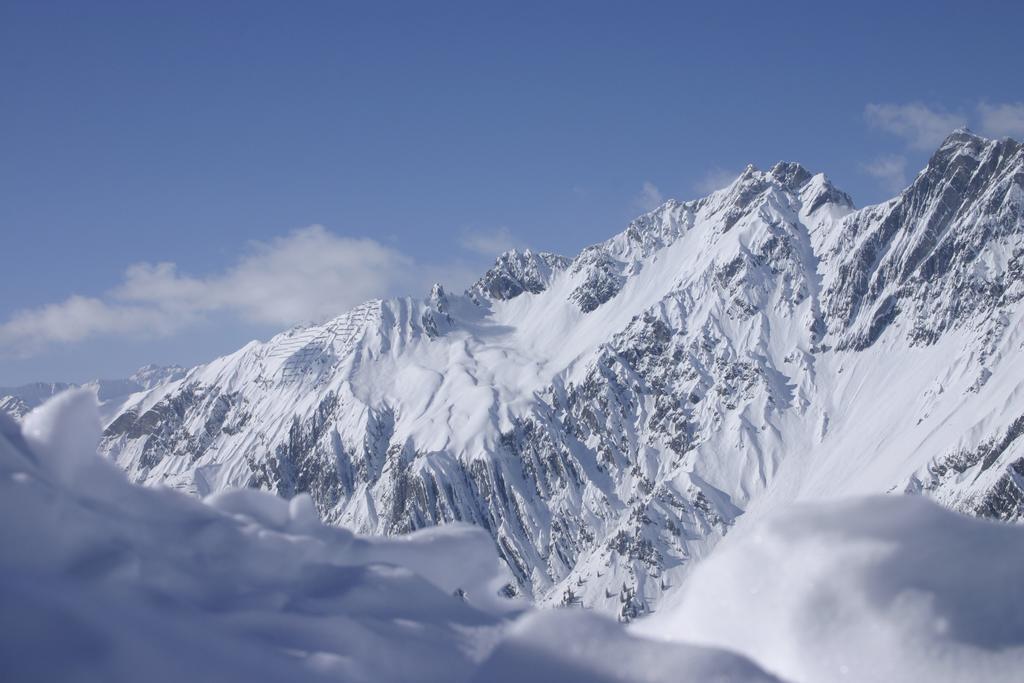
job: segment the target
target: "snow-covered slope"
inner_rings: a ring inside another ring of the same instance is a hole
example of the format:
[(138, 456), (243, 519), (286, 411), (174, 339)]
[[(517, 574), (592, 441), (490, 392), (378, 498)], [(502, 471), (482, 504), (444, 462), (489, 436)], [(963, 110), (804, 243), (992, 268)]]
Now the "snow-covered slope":
[(92, 392), (72, 389), (30, 413), (20, 427), (0, 413), (0, 605), (4, 636), (0, 641), (0, 680), (24, 682), (249, 681), (483, 682), (533, 680), (655, 682), (715, 680), (766, 683), (777, 680), (746, 659), (715, 648), (655, 642), (630, 635), (612, 621), (581, 613), (520, 615), (526, 606), (499, 597), (499, 588), (509, 577), (485, 531), (465, 524), (429, 529), (396, 539), (358, 537), (349, 531), (321, 525), (309, 496), (299, 495), (287, 501), (260, 490), (233, 490), (199, 501), (172, 491), (132, 486), (120, 471), (95, 455), (101, 427)]
[(859, 209), (824, 176), (787, 162), (762, 172), (751, 166), (727, 188), (697, 201), (668, 203), (636, 219), (624, 232), (569, 259), (551, 254), (509, 251), (465, 295), (450, 295), (437, 285), (427, 298), (372, 301), (321, 325), (297, 328), (189, 371), (185, 376), (132, 397), (107, 425), (102, 448), (140, 483), (161, 483), (204, 496), (233, 485), (265, 488), (287, 497), (308, 491), (323, 519), (368, 533), (400, 533), (452, 520), (470, 522), (489, 531), (521, 590), (543, 603), (574, 603), (630, 618), (653, 608), (743, 515), (752, 520), (789, 501), (896, 490), (928, 494), (959, 511), (1016, 520), (1022, 508), (1021, 428), (1024, 348), (1024, 150), (1013, 140), (992, 141), (958, 130), (947, 139), (907, 190), (883, 204)]

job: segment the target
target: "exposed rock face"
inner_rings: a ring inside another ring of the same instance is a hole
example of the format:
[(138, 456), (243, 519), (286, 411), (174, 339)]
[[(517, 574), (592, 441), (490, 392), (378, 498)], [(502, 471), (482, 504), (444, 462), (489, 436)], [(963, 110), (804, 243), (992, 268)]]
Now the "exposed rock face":
[(546, 253), (508, 251), (465, 295), (453, 296), (437, 286), (428, 298), (373, 301), (322, 325), (290, 331), (202, 366), (133, 398), (109, 423), (103, 448), (139, 481), (176, 486), (201, 494), (231, 486), (255, 486), (287, 495), (309, 491), (324, 519), (368, 532), (393, 533), (459, 519), (488, 529), (522, 590), (549, 604), (565, 600), (628, 616), (652, 608), (738, 519), (796, 499), (894, 489), (926, 494), (976, 514), (1008, 520), (1021, 517), (1024, 332), (1024, 157), (1013, 140), (989, 141), (960, 130), (947, 140), (907, 191), (883, 204), (856, 210), (847, 195), (797, 164), (780, 163), (766, 173), (750, 167), (729, 187), (695, 202), (670, 202), (632, 222), (624, 232), (570, 260)]
[(1024, 431), (1024, 414), (1012, 422), (1001, 435), (987, 439), (971, 450), (958, 450), (937, 459), (912, 478), (905, 489), (906, 493), (927, 494), (964, 513), (992, 519), (1017, 522), (1024, 517)]
[(839, 344), (860, 349), (873, 343), (902, 312), (914, 322), (909, 341), (915, 344), (931, 344), (950, 328), (970, 324), (980, 315), (991, 316), (996, 310), (1016, 303), (1024, 294), (1021, 265), (1020, 227), (1024, 210), (1024, 154), (1021, 144), (1009, 139), (990, 142), (960, 130), (949, 137), (910, 187), (896, 199), (856, 215), (826, 254), (839, 263), (823, 294), (833, 331), (849, 330)]
[(528, 249), (522, 252), (511, 250), (499, 256), (494, 265), (484, 276), (467, 291), (467, 295), (479, 303), (488, 300), (506, 301), (525, 293), (538, 294), (547, 289), (554, 275), (568, 266), (569, 260), (562, 256), (546, 252), (533, 252)]
[(573, 274), (583, 274), (582, 282), (570, 293), (570, 299), (577, 304), (583, 313), (589, 313), (615, 296), (621, 288), (625, 280), (621, 272), (622, 264), (599, 247), (591, 247), (583, 252), (573, 263)]

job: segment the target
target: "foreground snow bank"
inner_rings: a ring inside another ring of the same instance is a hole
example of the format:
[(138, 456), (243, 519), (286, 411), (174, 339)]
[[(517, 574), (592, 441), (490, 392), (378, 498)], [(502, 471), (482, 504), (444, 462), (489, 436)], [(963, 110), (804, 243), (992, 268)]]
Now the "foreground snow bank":
[(479, 683), (516, 683), (548, 681), (574, 681), (596, 683), (619, 681), (719, 683), (737, 683), (743, 681), (776, 681), (749, 660), (715, 649), (679, 643), (674, 645), (651, 639), (627, 636), (620, 624), (586, 611), (561, 609), (529, 613), (514, 623), (492, 654), (479, 670), (474, 680)]
[(736, 649), (782, 677), (797, 682), (859, 681), (924, 681), (934, 682), (1020, 681), (1024, 667), (1024, 528), (983, 521), (959, 515), (918, 497), (890, 496), (792, 508), (727, 539), (692, 574), (675, 604), (665, 604), (653, 618), (637, 625), (638, 632)]
[(371, 539), (320, 524), (307, 496), (285, 501), (255, 490), (224, 492), (202, 502), (168, 490), (132, 487), (118, 469), (94, 455), (100, 428), (93, 393), (81, 390), (64, 393), (27, 416), (20, 427), (0, 412), (0, 652), (0, 679), (15, 681), (477, 681), (701, 681), (744, 682), (776, 680), (742, 657), (710, 648), (645, 640), (627, 635), (619, 625), (580, 612), (532, 613), (497, 596), (508, 577), (486, 532), (469, 526), (436, 527), (403, 538)]

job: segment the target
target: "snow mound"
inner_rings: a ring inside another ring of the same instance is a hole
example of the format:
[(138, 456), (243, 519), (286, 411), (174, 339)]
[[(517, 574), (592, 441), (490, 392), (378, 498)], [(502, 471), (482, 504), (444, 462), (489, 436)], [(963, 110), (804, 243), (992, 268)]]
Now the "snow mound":
[[(530, 673), (536, 680), (599, 681), (776, 681), (740, 656), (709, 648), (645, 641), (629, 635), (619, 625), (579, 612), (522, 616), (525, 606), (497, 597), (510, 578), (485, 530), (465, 525), (437, 527), (398, 538), (370, 538), (320, 524), (308, 495), (286, 501), (256, 490), (226, 491), (201, 501), (168, 489), (131, 486), (121, 471), (94, 453), (100, 427), (94, 392), (72, 389), (29, 413), (20, 426), (0, 412), (0, 595), (0, 680), (35, 681), (424, 681), (515, 680), (513, 672)], [(532, 661), (517, 661), (515, 653), (532, 653)], [(629, 668), (614, 653), (637, 659)]]
[(643, 633), (734, 649), (777, 674), (795, 682), (886, 681), (974, 682), (1019, 680), (1024, 663), (1024, 528), (966, 517), (914, 496), (890, 496), (795, 507), (770, 517), (726, 539), (704, 563), (697, 567), (674, 605), (665, 605), (654, 617), (636, 626)]
[(709, 648), (679, 643), (671, 644), (635, 637), (624, 637), (622, 626), (605, 618), (573, 610), (558, 609), (529, 614), (517, 621), (474, 678), (474, 683), (520, 683), (524, 681), (575, 681), (591, 683), (607, 683), (623, 681), (691, 681), (703, 683), (730, 683), (742, 681), (777, 681), (744, 657)]

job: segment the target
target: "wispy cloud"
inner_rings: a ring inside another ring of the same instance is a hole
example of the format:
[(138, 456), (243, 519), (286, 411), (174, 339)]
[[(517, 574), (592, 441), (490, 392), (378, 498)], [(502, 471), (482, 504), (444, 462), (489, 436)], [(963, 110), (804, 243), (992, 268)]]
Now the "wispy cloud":
[(656, 185), (649, 181), (644, 181), (640, 194), (635, 199), (635, 205), (642, 210), (649, 211), (654, 209), (664, 203), (665, 199), (662, 193)]
[(17, 312), (6, 322), (0, 325), (0, 345), (17, 355), (34, 355), (44, 345), (51, 342), (70, 343), (96, 336), (130, 336), (137, 337), (160, 336), (172, 333), (194, 321), (184, 312), (174, 316), (165, 311), (154, 310), (144, 306), (113, 304), (98, 298), (73, 295), (63, 301)]
[(296, 323), (326, 319), (371, 298), (422, 288), (438, 270), (421, 267), (401, 252), (370, 239), (356, 239), (336, 235), (320, 226), (311, 226), (267, 242), (255, 242), (246, 246), (233, 266), (213, 276), (196, 277), (180, 273), (174, 263), (140, 263), (128, 267), (120, 284), (102, 297), (71, 296), (63, 301), (17, 312), (0, 325), (0, 346), (23, 356), (36, 354), (49, 343), (68, 343), (101, 336), (153, 337), (174, 334), (212, 315), (225, 315), (248, 322), (284, 326)]
[(727, 170), (719, 167), (715, 167), (708, 170), (704, 175), (694, 186), (695, 191), (702, 195), (706, 195), (723, 188), (727, 186), (731, 183), (741, 174), (737, 171)]
[(473, 253), (493, 258), (511, 249), (522, 246), (520, 241), (505, 227), (499, 227), (494, 229), (484, 230), (468, 230), (463, 232), (459, 243), (462, 248)]
[(864, 171), (878, 180), (885, 190), (892, 192), (897, 192), (905, 188), (907, 184), (906, 169), (907, 161), (905, 157), (897, 155), (887, 155), (878, 158), (871, 162), (861, 165)]
[(871, 126), (903, 138), (911, 147), (923, 150), (931, 150), (938, 146), (953, 129), (965, 125), (966, 119), (962, 115), (931, 107), (918, 103), (909, 104), (868, 104), (865, 109), (865, 118)]
[(1019, 139), (1024, 138), (1024, 102), (993, 104), (986, 102), (978, 103), (977, 109), (980, 121), (980, 131), (984, 134), (991, 137), (1000, 137), (1009, 136)]

